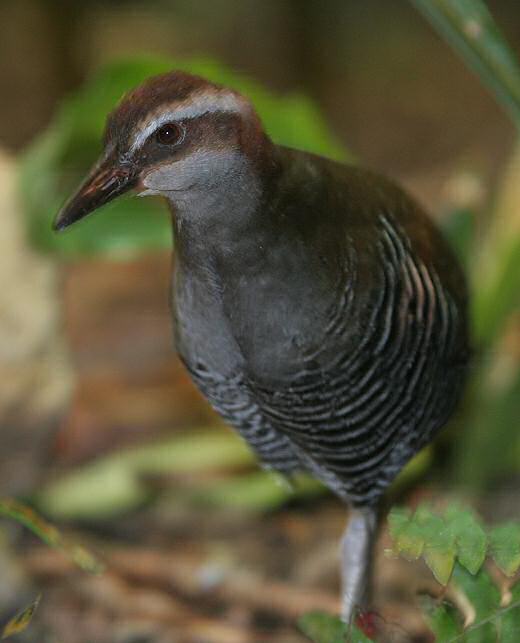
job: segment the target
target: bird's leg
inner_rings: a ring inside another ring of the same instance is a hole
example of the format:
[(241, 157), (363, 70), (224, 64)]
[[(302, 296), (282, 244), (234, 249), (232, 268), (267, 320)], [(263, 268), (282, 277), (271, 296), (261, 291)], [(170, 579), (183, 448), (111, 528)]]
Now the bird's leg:
[(378, 521), (378, 513), (376, 508), (366, 507), (364, 508), (353, 508), (350, 513), (349, 520), (341, 544), (342, 600), (341, 618), (346, 623), (350, 623), (356, 607), (365, 607), (370, 599), (372, 556)]

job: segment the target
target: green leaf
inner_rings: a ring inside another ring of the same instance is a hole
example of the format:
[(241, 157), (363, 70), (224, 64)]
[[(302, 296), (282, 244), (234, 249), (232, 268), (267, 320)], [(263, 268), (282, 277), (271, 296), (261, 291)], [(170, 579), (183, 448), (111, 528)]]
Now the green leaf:
[(277, 479), (272, 473), (260, 470), (249, 474), (229, 478), (221, 482), (215, 482), (194, 492), (193, 497), (194, 502), (204, 504), (239, 508), (247, 511), (259, 511), (270, 510), (280, 506), (297, 495), (309, 497), (323, 494), (326, 489), (322, 484), (310, 477), (299, 477), (291, 486), (285, 481)]
[(454, 564), (456, 551), (455, 544), (455, 536), (448, 528), (445, 524), (442, 518), (432, 512), (429, 507), (421, 504), (416, 511), (413, 520), (418, 526), (424, 542), (423, 551), (423, 556), (426, 563), (430, 568), (437, 581), (443, 585), (448, 584)]
[(511, 522), (506, 524), (495, 527), (489, 533), (491, 555), (492, 555), (498, 567), (508, 576), (513, 576), (520, 567), (520, 523), (515, 523)]
[(254, 457), (243, 441), (229, 430), (216, 428), (176, 434), (169, 438), (152, 443), (123, 450), (98, 459), (52, 482), (36, 495), (34, 501), (41, 510), (54, 518), (84, 520), (107, 518), (136, 508), (148, 500), (151, 494), (145, 478), (170, 473), (187, 474), (199, 471), (240, 468), (255, 463)]
[(445, 586), (449, 582), (455, 562), (455, 548), (443, 544), (426, 545), (424, 551), (424, 559), (426, 563), (439, 583)]
[(394, 541), (394, 549), (395, 553), (403, 555), (407, 560), (415, 560), (419, 558), (423, 551), (424, 545), (424, 536), (422, 527), (416, 520), (416, 515), (413, 516), (409, 510), (395, 507), (388, 516), (390, 533)]
[(498, 640), (501, 643), (517, 643), (520, 639), (520, 582), (512, 589), (511, 603), (501, 611), (500, 616), (497, 622), (498, 634)]
[(488, 542), (486, 534), (471, 510), (462, 508), (458, 505), (452, 504), (443, 515), (448, 528), (452, 533), (455, 539), (457, 560), (471, 573), (475, 574), (479, 571), (483, 564), (486, 556)]
[(454, 639), (463, 643), (465, 639), (462, 634), (462, 627), (455, 609), (448, 605), (438, 605), (427, 610), (427, 617), (428, 623), (431, 629), (436, 636), (437, 641), (446, 643)]
[(32, 603), (31, 603), (15, 616), (9, 620), (2, 630), (0, 638), (5, 639), (11, 636), (16, 635), (26, 630), (32, 620), (41, 599), (41, 595), (38, 595)]
[(101, 151), (101, 140), (106, 117), (124, 94), (148, 77), (174, 69), (180, 69), (204, 76), (211, 80), (233, 87), (252, 99), (271, 138), (282, 144), (319, 153), (337, 159), (343, 159), (347, 156), (330, 132), (314, 103), (302, 94), (274, 95), (259, 84), (215, 62), (206, 60), (178, 60), (162, 58), (140, 57), (112, 63), (100, 70), (75, 94), (63, 102), (47, 131), (34, 142), (23, 155), (21, 167), (21, 195), (31, 240), (41, 249), (67, 255), (107, 253), (123, 256), (158, 248), (169, 248), (171, 244), (171, 231), (164, 203), (155, 199), (121, 198), (107, 205), (99, 216), (89, 217), (64, 234), (56, 235), (51, 228), (51, 222), (65, 199), (74, 189)]
[(431, 21), (433, 25), (460, 54), (481, 79), (492, 91), (498, 100), (508, 111), (517, 125), (520, 125), (520, 71), (515, 57), (497, 26), (483, 0), (411, 0), (414, 5)]
[[(168, 503), (209, 506), (222, 505), (255, 512), (276, 509), (290, 498), (315, 496), (326, 492), (325, 487), (310, 477), (302, 476), (289, 483), (281, 480), (270, 472), (257, 470), (257, 462), (251, 451), (237, 435), (230, 430), (216, 427), (175, 434), (167, 439), (125, 449), (98, 459), (58, 478), (42, 489), (34, 498), (35, 504), (48, 515), (61, 520), (103, 520), (135, 509), (151, 499), (154, 487), (148, 483), (151, 478), (159, 476), (190, 476), (189, 484), (177, 485), (163, 492), (162, 497)], [(207, 475), (200, 477), (190, 475), (203, 471)], [(223, 479), (209, 475), (227, 473)]]
[(456, 559), (473, 574), (478, 572), (486, 557), (488, 541), (484, 530), (471, 510), (453, 504), (447, 509), (442, 517), (438, 515), (427, 505), (420, 505), (412, 516), (407, 509), (395, 508), (389, 514), (389, 529), (393, 542), (393, 550), (411, 561), (422, 555), (439, 583), (447, 585)]
[(441, 518), (433, 513), (429, 507), (421, 504), (411, 518), (406, 510), (393, 509), (389, 516), (390, 532), (394, 542), (394, 551), (402, 555), (409, 560), (415, 560), (422, 555), (436, 578), (441, 584), (446, 585), (450, 577), (455, 560), (456, 549), (455, 544), (455, 535), (445, 524)]
[(442, 229), (449, 241), (457, 256), (465, 267), (469, 267), (475, 240), (475, 213), (467, 209), (459, 209), (452, 212), (442, 220)]
[(452, 608), (446, 605), (440, 606), (426, 601), (425, 609), (430, 625), (438, 640), (444, 642), (488, 643), (492, 641), (517, 641), (520, 629), (520, 583), (513, 588), (510, 606), (501, 609), (501, 593), (483, 566), (487, 553), (492, 554), (500, 568), (508, 575), (513, 575), (520, 567), (520, 523), (510, 523), (493, 528), (487, 536), (478, 518), (470, 509), (466, 509), (457, 504), (451, 504), (440, 518), (428, 505), (421, 505), (412, 516), (407, 509), (394, 509), (389, 516), (390, 533), (394, 541), (394, 548), (408, 531), (413, 530), (423, 538), (423, 557), (440, 583), (445, 584), (450, 579), (450, 586), (466, 599), (475, 611), (474, 622), (464, 632)]
[(458, 478), (473, 488), (482, 488), (491, 481), (501, 478), (509, 472), (519, 471), (520, 455), (520, 433), (517, 429), (520, 415), (520, 368), (516, 367), (510, 374), (502, 369), (503, 376), (497, 381), (492, 381), (488, 371), (487, 377), (482, 371), (474, 378), (468, 394), (468, 410), (465, 432), (458, 437), (455, 447), (458, 453), (456, 461)]
[(492, 275), (484, 280), (477, 273), (475, 277), (476, 282), (474, 290), (473, 313), (475, 336), (479, 344), (488, 345), (498, 339), (506, 321), (514, 311), (520, 310), (520, 236), (503, 240), (492, 250), (495, 258)]
[(346, 640), (347, 629), (346, 625), (338, 618), (325, 613), (316, 611), (305, 614), (299, 619), (298, 624), (300, 628), (310, 639), (316, 643), (342, 643)]
[(411, 521), (412, 515), (411, 511), (405, 507), (393, 507), (388, 516), (388, 521), (390, 534), (394, 540), (397, 540), (402, 532), (407, 528)]
[(303, 633), (316, 643), (345, 643), (347, 640), (350, 643), (371, 643), (371, 639), (367, 637), (354, 625), (348, 626), (343, 623), (338, 617), (319, 611), (310, 612), (300, 617), (298, 624)]
[(466, 629), (465, 636), (467, 643), (488, 643), (496, 640), (496, 616), (500, 603), (500, 593), (487, 573), (482, 569), (475, 575), (471, 574), (461, 566), (457, 564), (453, 572), (453, 584), (461, 590), (469, 600), (475, 611), (475, 623)]

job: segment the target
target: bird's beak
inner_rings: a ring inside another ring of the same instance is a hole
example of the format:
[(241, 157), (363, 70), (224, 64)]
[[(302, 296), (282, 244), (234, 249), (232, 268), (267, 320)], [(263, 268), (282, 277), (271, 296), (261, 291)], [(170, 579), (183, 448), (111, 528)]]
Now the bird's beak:
[(66, 203), (56, 217), (53, 224), (53, 230), (61, 231), (88, 215), (101, 206), (105, 204), (136, 186), (137, 182), (137, 174), (133, 166), (129, 164), (122, 164), (112, 156), (103, 159), (95, 165), (77, 191)]

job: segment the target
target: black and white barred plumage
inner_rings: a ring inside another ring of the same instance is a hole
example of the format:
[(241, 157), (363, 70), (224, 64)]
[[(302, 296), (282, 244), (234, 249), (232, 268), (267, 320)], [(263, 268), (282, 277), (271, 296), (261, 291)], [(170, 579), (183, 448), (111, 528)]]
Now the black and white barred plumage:
[[(220, 296), (201, 314), (215, 321), (214, 343), (219, 346), (223, 328), (229, 337), (229, 352), (236, 351), (236, 366), (228, 370), (230, 358), (224, 355), (222, 370), (204, 361), (212, 349), (199, 353), (195, 361), (179, 335), (179, 348), (195, 382), (222, 417), (239, 431), (264, 464), (288, 475), (301, 468), (314, 474), (346, 500), (357, 505), (374, 505), (404, 464), (428, 442), (449, 417), (461, 392), (467, 358), (465, 295), (464, 283), (457, 265), (435, 229), (411, 200), (389, 182), (357, 169), (347, 169), (319, 158), (284, 150), (284, 158), (292, 160), (287, 176), (279, 176), (286, 195), (292, 181), (295, 161), (302, 166), (294, 186), (295, 193), (284, 224), (299, 230), (298, 217), (316, 216), (316, 224), (337, 235), (333, 243), (340, 247), (338, 265), (325, 267), (321, 271), (316, 248), (309, 247), (308, 271), (279, 273), (280, 284), (295, 281), (294, 297), (301, 297), (300, 281), (329, 280), (324, 295), (311, 287), (315, 297), (310, 307), (319, 319), (319, 329), (306, 336), (297, 317), (292, 323), (293, 343), (280, 333), (272, 334), (271, 341), (278, 344), (281, 360), (285, 349), (293, 371), (269, 382), (269, 365), (263, 364), (259, 373), (248, 360), (249, 352), (235, 337), (233, 313), (227, 317), (216, 277), (215, 290)], [(336, 198), (343, 203), (326, 223), (326, 204), (317, 201), (315, 214), (308, 200), (300, 209), (294, 208), (305, 172), (344, 180), (350, 187), (346, 195), (339, 184)], [(247, 288), (262, 290), (263, 268), (270, 263), (268, 243)], [(361, 190), (373, 182), (387, 200), (362, 198)], [(197, 310), (184, 310), (182, 295), (177, 305), (192, 324), (199, 314)], [(426, 239), (415, 247), (412, 235), (419, 223)], [(274, 314), (259, 305), (254, 323), (263, 325), (262, 314)], [(291, 294), (281, 284), (285, 306)], [(269, 289), (273, 298), (272, 307), (281, 301)], [(202, 323), (210, 337), (213, 326)], [(258, 205), (269, 212), (269, 202)]]

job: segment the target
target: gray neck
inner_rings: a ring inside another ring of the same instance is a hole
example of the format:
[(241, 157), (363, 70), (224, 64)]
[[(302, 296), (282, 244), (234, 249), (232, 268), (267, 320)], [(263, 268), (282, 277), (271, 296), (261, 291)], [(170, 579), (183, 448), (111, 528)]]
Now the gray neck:
[(250, 252), (262, 237), (261, 204), (262, 194), (260, 180), (246, 157), (237, 152), (213, 152), (209, 154), (195, 154), (171, 169), (168, 179), (168, 190), (161, 190), (168, 200), (173, 216), (173, 225), (177, 256), (181, 262), (188, 262), (201, 268), (222, 260), (232, 261), (234, 256), (240, 256), (248, 248)]

